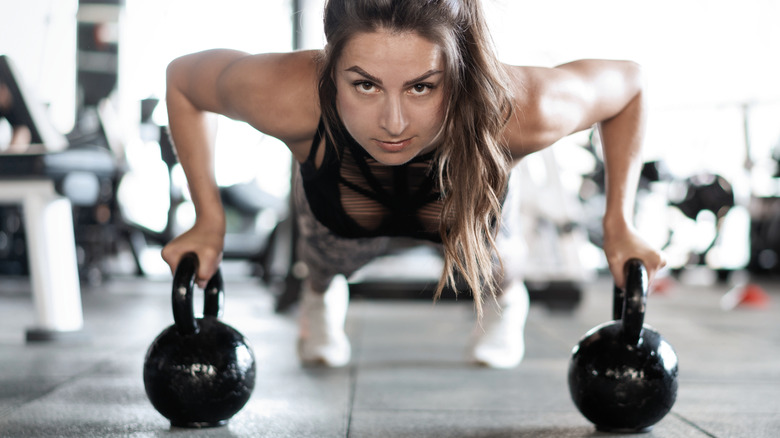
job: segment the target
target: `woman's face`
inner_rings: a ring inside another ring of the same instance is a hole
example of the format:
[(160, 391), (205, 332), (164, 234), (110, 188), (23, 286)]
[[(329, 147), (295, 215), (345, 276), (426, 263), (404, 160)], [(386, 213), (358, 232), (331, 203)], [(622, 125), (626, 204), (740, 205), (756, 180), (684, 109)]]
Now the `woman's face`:
[(444, 116), (444, 56), (439, 46), (415, 33), (395, 33), (382, 30), (375, 32), (357, 34), (347, 43), (337, 64), (335, 75), (337, 90), (337, 109), (346, 128), (355, 140), (378, 162), (388, 165), (404, 164), (419, 154), (432, 150), (436, 145)]

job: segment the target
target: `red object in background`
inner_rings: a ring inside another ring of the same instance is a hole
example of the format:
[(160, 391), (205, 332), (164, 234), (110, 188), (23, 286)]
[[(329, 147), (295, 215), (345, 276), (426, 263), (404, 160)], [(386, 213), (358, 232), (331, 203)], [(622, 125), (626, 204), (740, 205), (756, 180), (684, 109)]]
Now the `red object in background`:
[(768, 307), (770, 302), (770, 297), (762, 287), (752, 283), (736, 286), (724, 295), (721, 299), (721, 307), (725, 310), (731, 310), (737, 307), (744, 307), (760, 309)]

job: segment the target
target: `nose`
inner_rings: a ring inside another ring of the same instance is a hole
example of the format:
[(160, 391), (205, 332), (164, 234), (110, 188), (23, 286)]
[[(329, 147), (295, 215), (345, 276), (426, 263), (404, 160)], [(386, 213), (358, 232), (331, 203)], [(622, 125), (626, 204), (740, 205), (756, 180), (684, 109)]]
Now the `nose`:
[(385, 101), (381, 116), (380, 127), (393, 137), (397, 137), (403, 134), (408, 125), (408, 120), (403, 107), (402, 99), (398, 97), (388, 97)]

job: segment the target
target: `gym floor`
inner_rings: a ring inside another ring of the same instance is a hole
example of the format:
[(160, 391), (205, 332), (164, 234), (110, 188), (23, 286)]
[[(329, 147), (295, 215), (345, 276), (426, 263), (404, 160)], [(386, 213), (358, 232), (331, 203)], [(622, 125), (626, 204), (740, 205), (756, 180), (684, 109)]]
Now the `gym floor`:
[[(612, 294), (607, 279), (598, 279), (586, 287), (581, 304), (572, 312), (552, 312), (539, 302), (533, 303), (526, 330), (527, 353), (524, 362), (514, 371), (475, 368), (464, 361), (464, 348), (474, 320), (469, 300), (443, 301), (434, 306), (427, 300), (400, 300), (354, 299), (349, 311), (348, 329), (354, 349), (352, 366), (341, 369), (303, 369), (295, 356), (296, 316), (274, 314), (272, 297), (253, 279), (227, 274), (225, 321), (240, 330), (253, 343), (259, 374), (251, 400), (225, 427), (197, 430), (175, 429), (150, 406), (143, 389), (142, 368), (145, 351), (158, 332), (171, 323), (169, 280), (114, 279), (100, 287), (82, 291), (87, 342), (74, 344), (24, 344), (24, 330), (35, 322), (27, 280), (0, 278), (0, 437), (319, 437), (573, 437), (620, 436), (598, 433), (575, 409), (567, 392), (566, 371), (571, 348), (588, 329), (609, 318)], [(760, 283), (770, 296), (769, 307), (722, 310), (719, 302), (730, 286), (696, 281), (676, 283), (670, 290), (650, 296), (646, 321), (662, 333), (676, 349), (681, 363), (678, 398), (672, 411), (644, 437), (776, 437), (780, 428), (780, 286), (773, 281)]]

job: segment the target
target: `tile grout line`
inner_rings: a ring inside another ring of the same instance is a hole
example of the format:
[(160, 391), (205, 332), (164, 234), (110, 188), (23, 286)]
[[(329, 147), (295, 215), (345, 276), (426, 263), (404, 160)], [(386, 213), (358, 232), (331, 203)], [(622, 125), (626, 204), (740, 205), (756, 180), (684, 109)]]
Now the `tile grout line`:
[(352, 361), (349, 372), (349, 397), (347, 406), (348, 410), (347, 414), (345, 432), (345, 437), (349, 438), (351, 433), (352, 417), (355, 403), (358, 371), (358, 364), (357, 357), (362, 349), (363, 333), (361, 323), (357, 322), (353, 331), (356, 334), (353, 340), (353, 346), (358, 348), (353, 348)]
[(358, 371), (356, 363), (350, 367), (350, 374), (349, 372), (350, 380), (349, 391), (350, 391), (348, 403), (348, 412), (347, 412), (345, 437), (348, 438), (350, 437), (352, 417), (354, 406), (356, 391), (357, 373)]
[(675, 412), (670, 412), (671, 415), (677, 418), (692, 427), (711, 438), (717, 438), (717, 436), (709, 432), (685, 417)]

